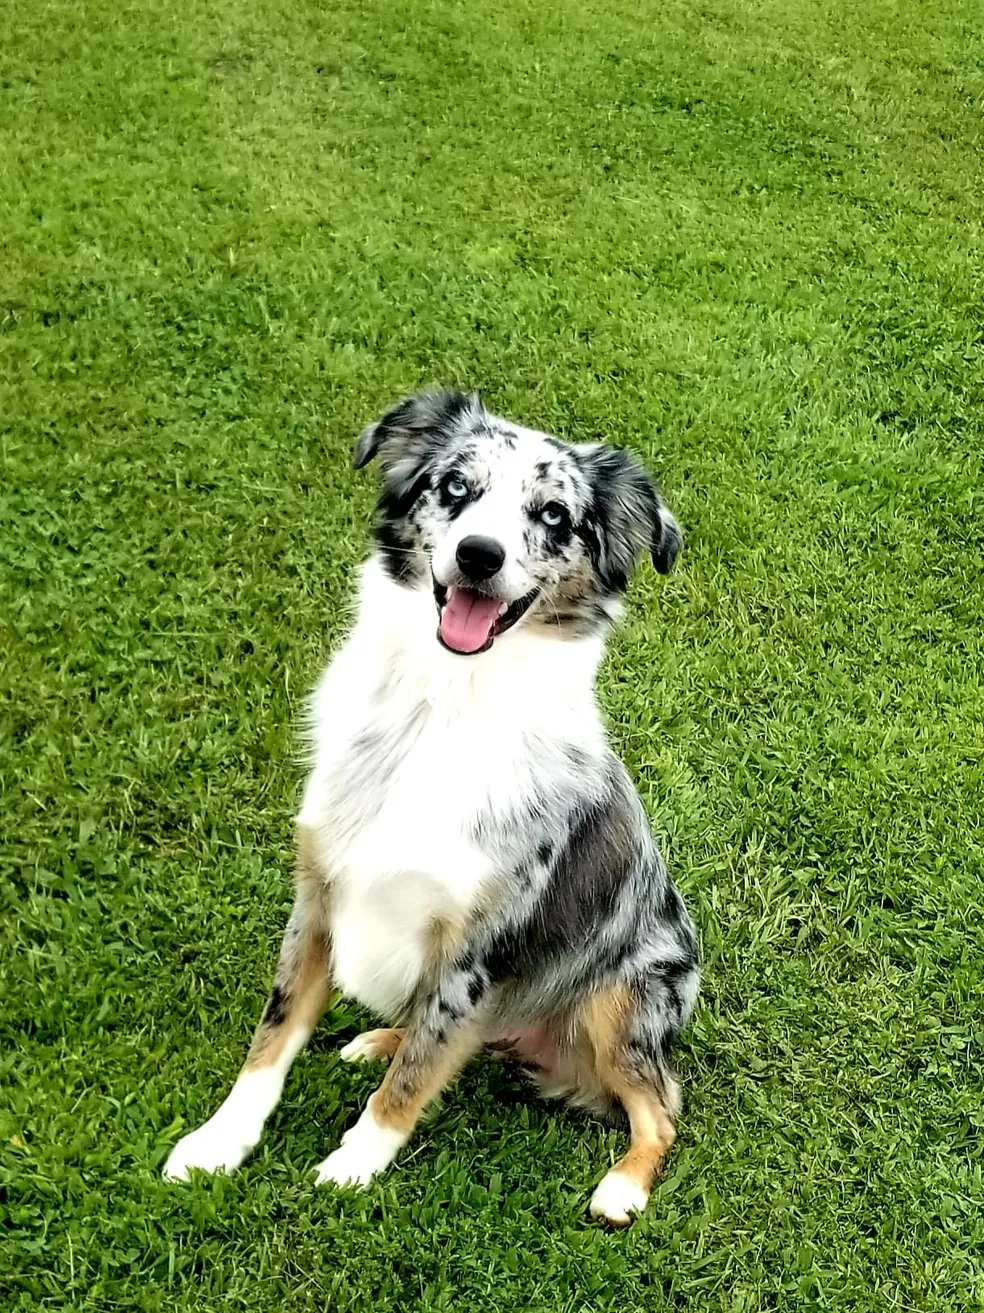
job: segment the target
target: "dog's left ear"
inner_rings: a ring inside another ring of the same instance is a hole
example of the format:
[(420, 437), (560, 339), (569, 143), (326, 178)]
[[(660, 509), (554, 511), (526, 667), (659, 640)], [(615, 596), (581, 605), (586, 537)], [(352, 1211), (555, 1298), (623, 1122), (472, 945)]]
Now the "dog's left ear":
[(678, 523), (663, 501), (647, 471), (628, 452), (603, 446), (583, 448), (582, 463), (591, 485), (595, 537), (597, 541), (597, 563), (603, 582), (615, 590), (623, 590), (640, 555), (648, 549), (655, 567), (662, 575), (670, 572), (682, 547), (683, 537)]
[(657, 494), (657, 514), (651, 546), (651, 556), (654, 566), (659, 573), (666, 575), (672, 571), (683, 544), (682, 529), (673, 514)]

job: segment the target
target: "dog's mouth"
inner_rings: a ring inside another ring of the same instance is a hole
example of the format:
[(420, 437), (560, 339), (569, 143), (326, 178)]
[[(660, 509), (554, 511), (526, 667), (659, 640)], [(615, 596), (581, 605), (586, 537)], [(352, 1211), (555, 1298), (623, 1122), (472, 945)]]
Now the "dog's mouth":
[(472, 655), (487, 651), (492, 646), (494, 639), (514, 625), (523, 615), (535, 599), (539, 590), (535, 588), (523, 597), (512, 603), (462, 587), (442, 585), (435, 580), (434, 593), (439, 613), (438, 640), (445, 648), (458, 654)]

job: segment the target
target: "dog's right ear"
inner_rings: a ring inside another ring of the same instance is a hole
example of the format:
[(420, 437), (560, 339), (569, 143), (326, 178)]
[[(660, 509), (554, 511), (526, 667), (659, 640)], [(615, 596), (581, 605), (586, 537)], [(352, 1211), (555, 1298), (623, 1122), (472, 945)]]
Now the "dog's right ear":
[(478, 393), (465, 394), (459, 391), (448, 390), (415, 395), (397, 404), (359, 434), (354, 453), (354, 468), (361, 469), (379, 454), (387, 474), (404, 462), (417, 462), (438, 441), (449, 436), (462, 420), (469, 416), (477, 420), (485, 413)]

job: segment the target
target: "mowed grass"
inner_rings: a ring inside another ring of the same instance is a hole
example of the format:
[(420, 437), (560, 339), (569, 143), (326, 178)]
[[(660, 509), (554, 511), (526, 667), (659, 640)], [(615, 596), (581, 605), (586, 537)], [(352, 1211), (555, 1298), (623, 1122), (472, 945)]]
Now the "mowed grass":
[[(1, 1301), (4, 1309), (269, 1310), (966, 1310), (984, 1307), (982, 681), (982, 129), (984, 46), (976, 4), (715, 0), (706, 3), (231, 0), (38, 0), (0, 18), (0, 442), (2, 881)], [(666, 582), (643, 569), (602, 679), (603, 704), (701, 930), (707, 980), (679, 1059), (687, 1094), (680, 1141), (645, 1217), (627, 1234), (604, 1233), (585, 1219), (588, 1190), (621, 1149), (621, 1133), (529, 1097), (512, 1072), (478, 1060), (384, 1179), (362, 1196), (314, 1189), (309, 1168), (333, 1146), (378, 1077), (340, 1064), (335, 1051), (367, 1018), (337, 1007), (297, 1065), (262, 1147), (238, 1176), (177, 1187), (159, 1178), (170, 1145), (215, 1108), (236, 1072), (266, 991), (286, 911), (302, 699), (347, 624), (354, 569), (366, 549), (373, 480), (349, 469), (353, 435), (393, 397), (437, 381), (482, 387), (491, 407), (567, 436), (627, 444), (651, 463), (689, 536), (679, 572)]]

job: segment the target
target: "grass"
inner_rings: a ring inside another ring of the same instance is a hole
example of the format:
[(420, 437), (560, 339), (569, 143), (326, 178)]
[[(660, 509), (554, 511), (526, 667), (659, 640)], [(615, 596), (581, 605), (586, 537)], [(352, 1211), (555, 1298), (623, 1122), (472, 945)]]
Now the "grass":
[[(967, 1310), (984, 1308), (982, 678), (982, 128), (984, 41), (973, 4), (749, 0), (465, 4), (453, 0), (37, 1), (0, 17), (0, 443), (0, 772), (3, 777), (0, 1122), (3, 1308), (22, 1310), (641, 1310)], [(629, 444), (652, 463), (689, 534), (681, 571), (666, 583), (643, 571), (602, 679), (605, 708), (701, 929), (707, 974), (703, 1001), (679, 1058), (688, 1093), (681, 1140), (647, 1215), (628, 1234), (606, 1234), (585, 1221), (586, 1194), (620, 1146), (618, 1133), (529, 1099), (511, 1075), (480, 1062), (472, 1066), (393, 1172), (363, 1196), (314, 1191), (309, 1174), (367, 1095), (372, 1075), (340, 1065), (334, 1051), (364, 1018), (339, 1007), (298, 1064), (262, 1148), (239, 1176), (175, 1188), (158, 1176), (170, 1144), (213, 1109), (233, 1077), (264, 996), (287, 907), (291, 822), (301, 786), (294, 739), (302, 697), (343, 630), (353, 570), (364, 551), (372, 482), (348, 468), (353, 434), (395, 395), (434, 381), (480, 385), (493, 407), (563, 434)]]

